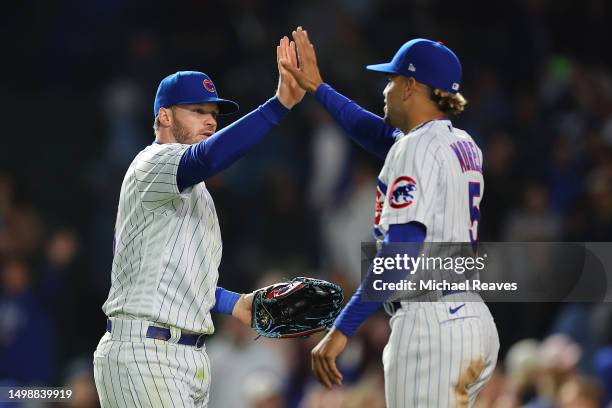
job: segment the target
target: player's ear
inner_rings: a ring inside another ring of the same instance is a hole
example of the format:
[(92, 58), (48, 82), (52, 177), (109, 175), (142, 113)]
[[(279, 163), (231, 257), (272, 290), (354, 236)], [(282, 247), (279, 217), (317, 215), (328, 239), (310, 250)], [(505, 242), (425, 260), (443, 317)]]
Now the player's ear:
[(172, 110), (167, 108), (160, 108), (159, 112), (158, 113), (160, 126), (163, 127), (170, 127), (172, 123), (173, 118), (172, 117)]
[(416, 90), (417, 84), (416, 80), (412, 77), (402, 77), (403, 100), (407, 100)]

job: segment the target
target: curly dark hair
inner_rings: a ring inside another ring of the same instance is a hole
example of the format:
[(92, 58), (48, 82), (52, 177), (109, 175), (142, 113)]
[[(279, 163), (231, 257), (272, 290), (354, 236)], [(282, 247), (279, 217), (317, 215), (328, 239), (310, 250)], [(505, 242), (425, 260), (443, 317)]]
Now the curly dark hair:
[(467, 100), (459, 93), (453, 94), (437, 89), (430, 88), (430, 98), (437, 106), (442, 112), (448, 115), (457, 116), (463, 112), (467, 104)]

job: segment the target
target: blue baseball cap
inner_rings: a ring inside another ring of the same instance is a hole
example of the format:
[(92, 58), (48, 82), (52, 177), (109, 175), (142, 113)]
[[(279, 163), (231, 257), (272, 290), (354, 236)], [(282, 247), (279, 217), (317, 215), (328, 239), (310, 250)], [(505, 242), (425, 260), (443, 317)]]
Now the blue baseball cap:
[(154, 105), (154, 118), (158, 113), (161, 107), (167, 108), (174, 105), (185, 104), (208, 103), (217, 103), (219, 108), (220, 114), (230, 114), (238, 111), (239, 107), (237, 103), (229, 100), (219, 98), (214, 84), (208, 75), (201, 72), (193, 71), (180, 71), (166, 77), (160, 83), (156, 95)]
[(367, 70), (392, 74), (396, 74), (413, 77), (417, 81), (430, 87), (454, 94), (459, 91), (462, 75), (462, 68), (459, 59), (450, 49), (439, 42), (435, 42), (427, 39), (417, 38), (404, 43), (394, 56), (391, 62), (366, 66)]

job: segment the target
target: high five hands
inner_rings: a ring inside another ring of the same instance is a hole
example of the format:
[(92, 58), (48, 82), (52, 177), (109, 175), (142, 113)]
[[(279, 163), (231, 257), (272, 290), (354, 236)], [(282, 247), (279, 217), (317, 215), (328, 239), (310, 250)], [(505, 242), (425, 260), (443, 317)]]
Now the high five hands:
[(302, 89), (310, 93), (314, 93), (323, 82), (317, 63), (316, 53), (313, 45), (310, 41), (307, 32), (301, 26), (292, 32), (292, 36), (296, 46), (298, 65), (291, 64), (289, 61), (281, 60), (281, 64), (294, 78)]
[(290, 72), (291, 69), (298, 70), (298, 62), (295, 43), (291, 41), (286, 36), (281, 39), (277, 48), (277, 64), (279, 72), (279, 80), (276, 95), (279, 100), (286, 108), (290, 109), (303, 99), (305, 92), (297, 82), (295, 77)]
[(306, 30), (300, 26), (292, 32), (293, 41), (290, 41), (286, 36), (281, 39), (277, 48), (277, 62), (279, 73), (279, 81), (276, 95), (281, 103), (286, 107), (290, 109), (302, 100), (306, 91), (313, 94), (323, 82), (317, 63), (316, 55), (313, 44), (310, 41)]

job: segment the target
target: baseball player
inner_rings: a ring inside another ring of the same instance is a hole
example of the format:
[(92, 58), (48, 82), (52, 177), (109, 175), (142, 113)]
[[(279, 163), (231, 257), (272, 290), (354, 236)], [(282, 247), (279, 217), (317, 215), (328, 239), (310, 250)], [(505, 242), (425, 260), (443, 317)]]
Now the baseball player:
[[(212, 198), (206, 187), (205, 180), (230, 165), (257, 144), (304, 96), (304, 92), (286, 70), (278, 64), (279, 78), (276, 96), (218, 133), (216, 115), (237, 112), (237, 103), (219, 98), (212, 78), (201, 72), (183, 71), (170, 75), (161, 81), (154, 101), (155, 141), (138, 154), (129, 167), (122, 184), (116, 221), (110, 293), (102, 309), (108, 317), (106, 332), (94, 352), (95, 381), (102, 407), (207, 407), (211, 371), (204, 340), (214, 332), (211, 312), (229, 313), (250, 326), (252, 294), (242, 295), (217, 287), (222, 244), (218, 220)], [(284, 37), (277, 48), (277, 63), (282, 57), (296, 68), (295, 44)]]
[[(399, 251), (393, 243), (410, 242), (404, 252), (416, 257), (422, 242), (472, 243), (475, 248), (478, 239), (479, 203), (483, 196), (482, 153), (468, 133), (454, 127), (448, 116), (462, 112), (466, 103), (459, 91), (462, 67), (455, 54), (443, 44), (424, 39), (414, 39), (404, 44), (389, 63), (367, 66), (369, 70), (387, 74), (388, 83), (383, 92), (385, 103), (383, 118), (365, 110), (324, 83), (319, 72), (314, 49), (305, 31), (300, 27), (292, 34), (297, 46), (299, 70), (287, 61), (281, 61), (304, 89), (313, 95), (358, 144), (385, 161), (377, 180), (374, 232), (381, 244), (378, 255), (392, 257)], [(403, 296), (390, 320), (391, 334), (383, 355), (387, 407), (441, 407), (472, 406), (479, 391), (490, 377), (496, 364), (499, 341), (494, 321), (486, 305), (477, 293), (441, 290), (422, 293), (419, 303)], [(329, 332), (312, 351), (312, 369), (318, 380), (328, 387), (342, 382), (342, 376), (334, 362), (360, 324), (383, 303), (362, 301), (361, 297), (372, 277), (371, 267), (368, 274)]]

